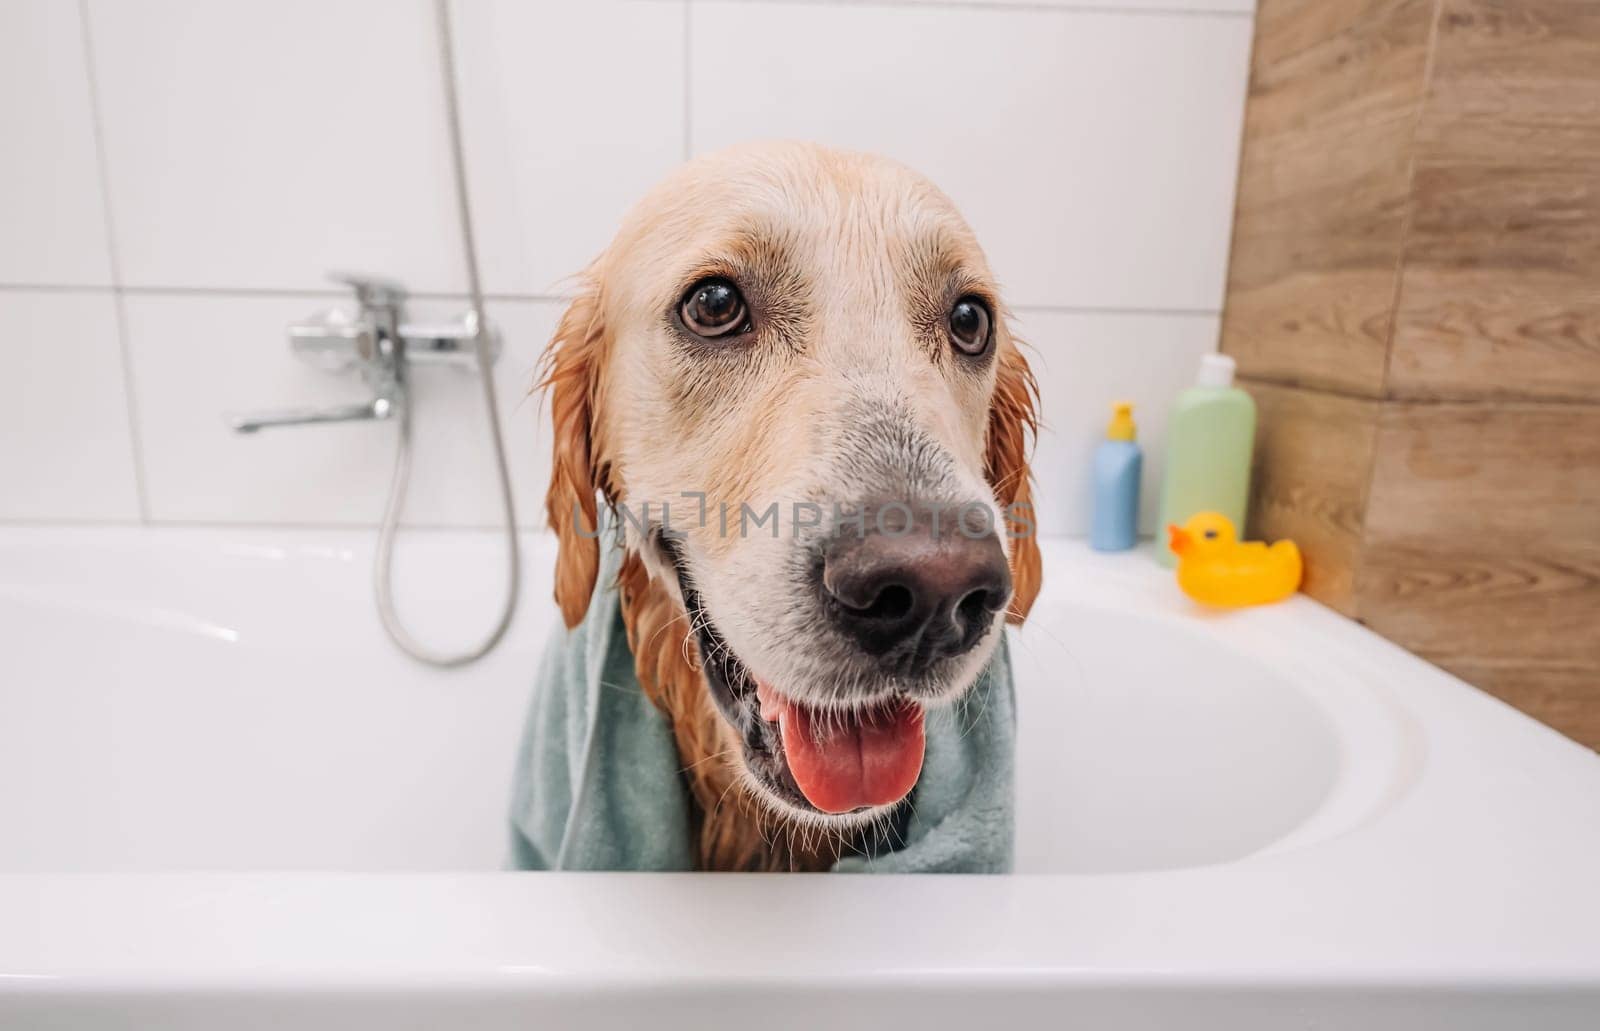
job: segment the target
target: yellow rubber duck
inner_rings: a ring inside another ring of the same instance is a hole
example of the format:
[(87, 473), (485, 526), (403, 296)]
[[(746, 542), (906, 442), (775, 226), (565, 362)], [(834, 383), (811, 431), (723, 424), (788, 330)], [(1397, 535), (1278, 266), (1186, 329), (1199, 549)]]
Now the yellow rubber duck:
[(1177, 578), (1180, 588), (1194, 600), (1214, 606), (1237, 607), (1277, 602), (1294, 593), (1301, 582), (1303, 567), (1300, 553), (1294, 542), (1286, 539), (1269, 545), (1262, 542), (1239, 542), (1234, 525), (1224, 514), (1204, 511), (1191, 517), (1183, 526), (1169, 525), (1170, 548), (1178, 557)]

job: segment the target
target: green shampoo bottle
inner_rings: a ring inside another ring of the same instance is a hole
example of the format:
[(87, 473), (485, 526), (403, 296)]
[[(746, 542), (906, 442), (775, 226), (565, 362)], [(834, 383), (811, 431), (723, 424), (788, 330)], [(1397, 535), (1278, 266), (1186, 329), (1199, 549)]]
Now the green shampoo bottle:
[(1181, 525), (1197, 512), (1214, 511), (1227, 515), (1244, 539), (1256, 413), (1252, 397), (1233, 384), (1235, 365), (1233, 358), (1220, 354), (1206, 354), (1202, 359), (1196, 385), (1180, 393), (1167, 428), (1166, 463), (1156, 539), (1158, 561), (1169, 568), (1176, 562), (1165, 533), (1168, 525)]

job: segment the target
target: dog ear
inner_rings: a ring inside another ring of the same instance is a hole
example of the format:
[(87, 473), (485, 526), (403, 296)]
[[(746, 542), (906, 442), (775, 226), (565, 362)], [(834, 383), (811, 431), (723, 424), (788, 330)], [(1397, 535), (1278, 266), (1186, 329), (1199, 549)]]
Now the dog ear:
[(1015, 340), (1009, 338), (997, 355), (997, 379), (988, 419), (985, 462), (986, 476), (1000, 506), (1010, 541), (1010, 561), (1014, 593), (1007, 621), (1019, 626), (1025, 619), (1041, 587), (1042, 575), (1036, 515), (1033, 506), (1029, 448), (1037, 433), (1037, 383)]
[(551, 477), (546, 496), (546, 516), (558, 539), (554, 594), (568, 628), (575, 627), (585, 616), (595, 584), (599, 559), (597, 489), (599, 485), (595, 415), (598, 375), (606, 340), (599, 275), (592, 267), (586, 275), (587, 288), (569, 305), (543, 355), (539, 387), (548, 393), (553, 432)]

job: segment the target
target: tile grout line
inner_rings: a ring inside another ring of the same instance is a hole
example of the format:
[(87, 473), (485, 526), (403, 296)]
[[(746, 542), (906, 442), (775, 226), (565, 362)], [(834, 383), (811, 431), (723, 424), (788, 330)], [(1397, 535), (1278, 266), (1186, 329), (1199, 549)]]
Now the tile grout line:
[[(255, 287), (249, 286), (227, 287), (157, 285), (92, 285), (18, 282), (14, 283), (0, 283), (0, 292), (119, 293), (132, 296), (183, 296), (249, 298), (287, 298), (314, 297), (349, 298), (349, 291), (322, 287)], [(486, 292), (485, 299), (493, 301), (516, 302), (546, 302), (563, 303), (572, 300), (575, 294), (551, 293), (502, 293)], [(412, 291), (407, 297), (416, 300), (464, 300), (468, 295), (463, 292), (441, 291)]]
[[(203, 530), (234, 532), (298, 532), (368, 533), (377, 525), (350, 522), (286, 521), (190, 519), (158, 519), (148, 522), (108, 519), (48, 519), (0, 517), (0, 529), (27, 531), (68, 531), (118, 529), (127, 530), (177, 531)], [(403, 532), (494, 534), (504, 530), (500, 525), (471, 523), (402, 523), (400, 527)], [(1035, 535), (1042, 541), (1087, 540), (1088, 532), (1041, 532)], [(518, 533), (522, 536), (545, 536), (553, 533), (544, 523), (518, 523)], [(1141, 531), (1137, 538), (1142, 541), (1153, 540), (1154, 534)]]
[(88, 0), (78, 0), (81, 39), (102, 207), (102, 215), (112, 282), (113, 307), (121, 365), (121, 371), (138, 511), (141, 524), (149, 525), (150, 507), (143, 441), (140, 431), (130, 343), (123, 285), (124, 281), (112, 210), (109, 166), (102, 115)]
[(1597, 407), (1596, 402), (1585, 397), (1520, 394), (1494, 395), (1395, 395), (1381, 396), (1365, 394), (1346, 386), (1301, 380), (1276, 374), (1240, 373), (1237, 378), (1241, 384), (1253, 384), (1343, 401), (1372, 405), (1384, 412), (1392, 408), (1448, 408), (1467, 409), (1492, 406), (1511, 406), (1546, 409), (1587, 409)]
[(1357, 540), (1357, 550), (1350, 569), (1350, 604), (1352, 617), (1360, 622), (1362, 614), (1362, 586), (1366, 580), (1368, 526), (1373, 500), (1373, 485), (1379, 469), (1379, 459), (1383, 443), (1385, 418), (1390, 412), (1390, 379), (1397, 337), (1408, 249), (1415, 210), (1416, 147), (1429, 101), (1444, 0), (1433, 0), (1417, 107), (1407, 140), (1405, 192), (1401, 224), (1394, 265), (1394, 281), (1389, 304), (1378, 404), (1373, 420), (1372, 442), (1360, 491), (1360, 528)]
[(683, 60), (683, 87), (682, 92), (683, 114), (682, 158), (686, 162), (693, 157), (692, 138), (692, 63), (693, 53), (692, 42), (693, 0), (682, 0), (683, 12), (682, 54)]
[(1021, 303), (1008, 305), (1010, 310), (1017, 313), (1064, 314), (1101, 314), (1125, 316), (1151, 316), (1213, 318), (1221, 316), (1220, 308), (1201, 308), (1076, 304), (1037, 304)]
[(90, 112), (90, 119), (99, 183), (99, 190), (102, 207), (102, 217), (113, 290), (120, 290), (123, 280), (117, 237), (113, 223), (108, 170), (109, 165), (106, 153), (98, 80), (95, 70), (95, 57), (90, 26), (88, 0), (78, 0), (77, 4), (80, 20), (80, 34)]
[(1252, 92), (1255, 82), (1255, 61), (1258, 39), (1253, 12), (1250, 38), (1245, 60), (1244, 88), (1239, 99), (1239, 136), (1236, 149), (1228, 207), (1230, 219), (1223, 269), (1221, 302), (1217, 316), (1218, 323), (1215, 353), (1225, 354), (1224, 345), (1228, 323), (1228, 309), (1232, 295), (1232, 265), (1235, 249), (1238, 244), (1240, 184), (1243, 180), (1249, 134), (1249, 111)]
[[(276, 530), (299, 531), (346, 531), (367, 533), (377, 528), (377, 520), (370, 523), (288, 520), (283, 521), (188, 518), (164, 518), (147, 521), (88, 518), (20, 518), (0, 517), (0, 528), (52, 530), (59, 529), (118, 529), (183, 530), (198, 529), (263, 531)], [(399, 528), (404, 532), (464, 532), (494, 534), (503, 532), (503, 527), (495, 524), (469, 523), (402, 523)], [(545, 524), (518, 522), (518, 532), (524, 534), (536, 534), (549, 532)]]
[(1427, 38), (1420, 93), (1407, 142), (1405, 200), (1394, 267), (1394, 282), (1391, 294), (1383, 364), (1379, 388), (1381, 397), (1388, 398), (1394, 351), (1398, 335), (1398, 314), (1404, 294), (1403, 285), (1406, 268), (1406, 258), (1412, 232), (1415, 212), (1416, 148), (1432, 89), (1432, 80), (1444, 0), (1435, 0)]
[(0, 283), (0, 292), (15, 293), (37, 292), (42, 293), (80, 293), (91, 294), (116, 293), (117, 287), (113, 284), (77, 284), (17, 282), (13, 283)]
[[(311, 288), (141, 286), (98, 286), (63, 284), (0, 283), (0, 292), (48, 292), (93, 294), (108, 293), (129, 296), (262, 299), (311, 297), (346, 298), (347, 291)], [(1220, 308), (1210, 308), (1077, 304), (1021, 303), (1008, 306), (1015, 313), (1214, 318), (1221, 314)], [(569, 303), (577, 294), (511, 293), (486, 293), (485, 298), (490, 302), (560, 304)], [(410, 299), (430, 301), (466, 300), (466, 294), (444, 291), (419, 291), (409, 294)]]
[[(890, 8), (938, 10), (1018, 12), (1035, 12), (1123, 16), (1213, 18), (1255, 18), (1256, 9), (1243, 10), (1219, 7), (1203, 8), (1169, 7), (1126, 7), (1111, 3), (1085, 3), (1081, 4), (1051, 3), (1044, 0), (997, 0), (993, 3), (977, 0), (860, 0), (760, 0), (768, 6), (851, 8), (855, 9)], [(742, 6), (754, 6), (755, 0), (743, 0)], [(720, 0), (727, 5), (740, 0)]]

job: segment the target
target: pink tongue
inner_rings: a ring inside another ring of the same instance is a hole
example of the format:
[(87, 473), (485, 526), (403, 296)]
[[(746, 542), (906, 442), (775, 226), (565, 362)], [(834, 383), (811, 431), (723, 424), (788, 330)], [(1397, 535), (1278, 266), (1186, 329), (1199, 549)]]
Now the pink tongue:
[(911, 790), (921, 772), (925, 741), (922, 709), (909, 701), (895, 701), (870, 711), (843, 716), (824, 716), (788, 700), (764, 681), (756, 682), (762, 718), (778, 720), (789, 768), (805, 798), (820, 811), (842, 814), (864, 806), (888, 805), (900, 800)]

